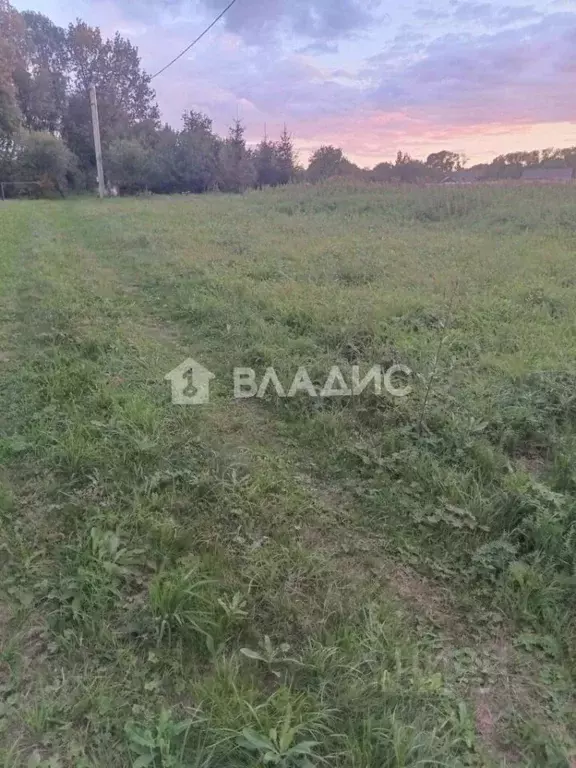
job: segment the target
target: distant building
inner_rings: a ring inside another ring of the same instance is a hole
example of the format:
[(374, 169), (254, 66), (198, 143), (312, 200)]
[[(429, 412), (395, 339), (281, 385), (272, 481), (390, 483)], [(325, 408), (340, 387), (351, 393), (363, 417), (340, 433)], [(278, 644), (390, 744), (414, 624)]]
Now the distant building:
[(456, 183), (460, 184), (465, 183), (474, 183), (482, 180), (482, 171), (473, 169), (464, 169), (462, 170), (454, 171), (443, 178), (441, 183)]
[(574, 177), (574, 172), (572, 168), (550, 168), (535, 167), (524, 169), (521, 177), (521, 181), (560, 183), (566, 183), (572, 181)]

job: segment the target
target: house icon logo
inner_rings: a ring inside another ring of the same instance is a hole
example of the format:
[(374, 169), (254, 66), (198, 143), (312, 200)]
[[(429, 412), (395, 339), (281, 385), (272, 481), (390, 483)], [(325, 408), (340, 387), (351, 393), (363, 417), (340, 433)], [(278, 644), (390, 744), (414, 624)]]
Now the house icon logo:
[(210, 381), (216, 378), (214, 374), (192, 358), (188, 358), (164, 377), (171, 382), (172, 396), (172, 403), (179, 405), (196, 405), (209, 403), (210, 395)]

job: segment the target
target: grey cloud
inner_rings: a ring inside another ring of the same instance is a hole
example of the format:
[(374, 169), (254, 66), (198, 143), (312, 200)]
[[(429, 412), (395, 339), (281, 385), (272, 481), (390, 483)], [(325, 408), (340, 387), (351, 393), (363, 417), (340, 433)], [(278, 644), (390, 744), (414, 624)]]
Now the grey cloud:
[(488, 27), (501, 28), (505, 26), (542, 18), (542, 14), (532, 5), (514, 6), (515, 5), (500, 6), (494, 3), (475, 0), (455, 3), (452, 19), (461, 23), (470, 23), (481, 24)]
[[(213, 45), (182, 59), (167, 76), (158, 78), (154, 83), (164, 118), (176, 126), (184, 109), (200, 109), (213, 117), (218, 130), (223, 131), (236, 114), (237, 107), (249, 126), (261, 126), (265, 122), (289, 122), (312, 119), (318, 116), (345, 114), (361, 107), (364, 92), (352, 73), (326, 71), (311, 65), (309, 59), (295, 54), (285, 55), (250, 46), (228, 35), (216, 39)], [(138, 44), (146, 62), (160, 63), (165, 57), (166, 40), (160, 40), (151, 30)], [(171, 37), (170, 47), (176, 49), (180, 48), (180, 35), (186, 32), (178, 32)]]
[[(249, 44), (262, 45), (275, 40), (282, 34), (318, 42), (336, 41), (364, 32), (376, 23), (383, 0), (239, 0), (226, 14), (222, 23), (228, 30), (239, 35)], [(164, 0), (160, 5), (154, 0), (134, 3), (129, 0), (116, 0), (127, 17), (159, 22), (163, 19), (190, 18), (190, 4), (181, 0)], [(229, 0), (198, 0), (197, 7), (207, 18), (211, 18), (228, 5)], [(96, 0), (101, 3), (107, 0)]]
[[(369, 28), (374, 21), (380, 2), (373, 0), (270, 0), (266, 3), (261, 0), (241, 0), (227, 13), (226, 20), (229, 29), (241, 35), (249, 41), (260, 38), (262, 33), (277, 25), (291, 33), (304, 38), (327, 41), (340, 39)], [(225, 0), (202, 0), (204, 5), (214, 11), (220, 10), (227, 4)]]
[(528, 5), (522, 6), (508, 6), (500, 9), (498, 15), (498, 19), (501, 23), (510, 24), (522, 21), (532, 20), (542, 18), (542, 15), (534, 6)]
[(493, 15), (493, 7), (491, 3), (475, 2), (468, 2), (458, 5), (452, 17), (458, 21), (466, 22), (471, 21), (481, 21), (487, 19), (491, 19)]
[(338, 43), (319, 41), (303, 46), (297, 50), (297, 53), (308, 54), (337, 54), (339, 50)]
[(444, 20), (450, 18), (450, 14), (444, 11), (439, 11), (433, 8), (423, 7), (417, 8), (414, 12), (414, 16), (418, 19), (425, 22), (435, 22)]
[(225, 80), (227, 87), (237, 98), (245, 101), (264, 114), (289, 114), (297, 118), (310, 117), (323, 114), (337, 114), (351, 110), (360, 105), (362, 96), (361, 91), (353, 86), (343, 85), (335, 80), (331, 74), (326, 74), (296, 57), (287, 57), (272, 61), (264, 61), (264, 56), (255, 53), (240, 69), (232, 65)]
[[(406, 66), (413, 61), (418, 59), (421, 53), (426, 50), (427, 41), (430, 39), (418, 29), (408, 25), (404, 25), (383, 52), (374, 56), (369, 59), (368, 64), (372, 66), (376, 65), (381, 66), (385, 64), (395, 70)], [(368, 73), (369, 69), (364, 71)]]
[(358, 81), (358, 74), (344, 69), (335, 69), (331, 74), (333, 78), (350, 80), (354, 81)]

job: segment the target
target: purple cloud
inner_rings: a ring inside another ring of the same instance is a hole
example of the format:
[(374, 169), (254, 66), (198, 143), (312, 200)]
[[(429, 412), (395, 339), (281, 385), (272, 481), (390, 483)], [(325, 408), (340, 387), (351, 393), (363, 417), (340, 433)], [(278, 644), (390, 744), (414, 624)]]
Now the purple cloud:
[(453, 14), (454, 19), (461, 22), (476, 22), (480, 21), (481, 22), (487, 19), (492, 19), (494, 11), (492, 3), (476, 2), (466, 2), (458, 5)]
[(498, 4), (481, 0), (466, 0), (462, 2), (456, 2), (452, 3), (454, 10), (450, 12), (427, 7), (419, 7), (414, 14), (420, 20), (432, 22), (449, 20), (461, 24), (481, 24), (482, 26), (499, 28), (523, 22), (531, 21), (542, 18), (542, 14), (532, 5), (515, 6), (511, 5), (502, 6)]
[(576, 13), (553, 14), (533, 25), (476, 37), (469, 35), (451, 35), (434, 41), (419, 60), (401, 69), (396, 69), (390, 77), (383, 68), (378, 86), (372, 92), (372, 103), (376, 109), (391, 110), (408, 107), (438, 118), (463, 124), (508, 122), (549, 122), (574, 119), (576, 108), (573, 97), (573, 75), (575, 60)]
[(444, 20), (450, 17), (450, 14), (445, 11), (440, 11), (433, 8), (423, 7), (419, 7), (414, 12), (414, 16), (419, 20), (426, 22), (435, 22)]
[(308, 54), (337, 54), (339, 50), (338, 44), (334, 42), (318, 41), (301, 47), (297, 51), (297, 53)]
[[(250, 45), (264, 45), (278, 40), (279, 36), (295, 37), (320, 43), (328, 43), (352, 37), (371, 28), (378, 19), (383, 0), (241, 0), (228, 10), (222, 22), (225, 29), (238, 35)], [(181, 0), (166, 0), (160, 5), (153, 0), (145, 0), (139, 3), (133, 3), (128, 0), (117, 0), (118, 5), (128, 17), (157, 22), (163, 18), (190, 19), (190, 6)], [(199, 0), (199, 7), (207, 18), (212, 18), (228, 5), (229, 0)], [(107, 0), (98, 0), (101, 4)]]
[(500, 9), (499, 8), (497, 19), (499, 24), (513, 24), (518, 22), (534, 20), (542, 18), (542, 14), (532, 5), (526, 5), (522, 6), (506, 6)]

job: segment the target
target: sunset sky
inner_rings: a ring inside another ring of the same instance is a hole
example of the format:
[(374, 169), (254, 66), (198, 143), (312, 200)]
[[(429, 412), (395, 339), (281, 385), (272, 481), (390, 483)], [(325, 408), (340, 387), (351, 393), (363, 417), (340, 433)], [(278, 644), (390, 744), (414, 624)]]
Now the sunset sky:
[[(406, 0), (401, 8), (378, 0), (238, 0), (227, 16), (186, 56), (153, 82), (164, 119), (176, 127), (184, 110), (194, 108), (209, 113), (221, 133), (237, 114), (245, 121), (249, 141), (258, 141), (266, 123), (269, 136), (276, 137), (285, 121), (305, 163), (312, 149), (327, 142), (342, 147), (350, 158), (363, 166), (394, 158), (398, 148), (419, 158), (443, 148), (466, 153), (472, 163), (488, 160), (498, 153), (524, 149), (576, 145), (576, 0), (538, 0), (532, 4), (491, 2), (482, 0)], [(40, 11), (62, 26), (79, 16), (108, 35), (118, 30), (138, 46), (144, 67), (151, 75), (169, 61), (205, 27), (230, 0), (91, 0), (15, 0), (16, 8)]]

